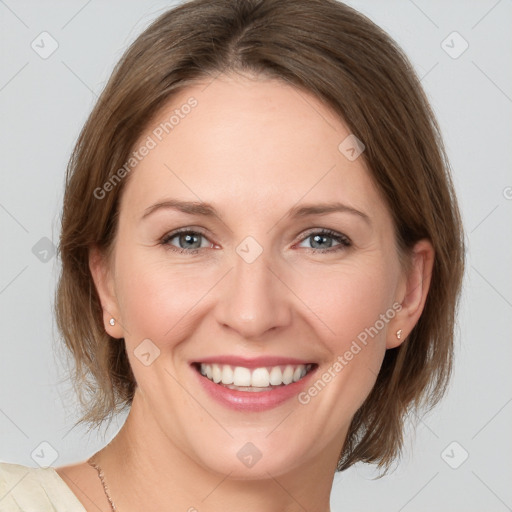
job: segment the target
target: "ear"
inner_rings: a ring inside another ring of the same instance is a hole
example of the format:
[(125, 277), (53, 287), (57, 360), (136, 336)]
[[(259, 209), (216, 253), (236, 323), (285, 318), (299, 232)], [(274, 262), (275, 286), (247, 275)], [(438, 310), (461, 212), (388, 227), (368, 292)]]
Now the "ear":
[[(102, 306), (104, 327), (107, 333), (114, 338), (123, 338), (124, 334), (120, 319), (119, 309), (116, 297), (114, 291), (114, 285), (111, 271), (107, 257), (96, 247), (92, 247), (89, 252), (89, 268)], [(114, 326), (109, 322), (114, 319)]]
[[(394, 317), (389, 329), (387, 339), (386, 348), (394, 348), (400, 345), (408, 336), (418, 321), (423, 311), (430, 285), (434, 261), (435, 252), (430, 242), (425, 239), (416, 243), (412, 250), (407, 272), (404, 274), (403, 281), (399, 287), (398, 294), (396, 301), (401, 304), (401, 308)], [(397, 333), (401, 329), (400, 338), (398, 338)]]

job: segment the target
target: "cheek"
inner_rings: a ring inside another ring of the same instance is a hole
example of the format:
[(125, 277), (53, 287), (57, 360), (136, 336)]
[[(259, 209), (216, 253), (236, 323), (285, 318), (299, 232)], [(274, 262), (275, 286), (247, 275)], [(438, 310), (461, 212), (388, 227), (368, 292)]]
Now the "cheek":
[(326, 273), (318, 272), (311, 281), (315, 286), (304, 287), (300, 289), (301, 296), (318, 318), (315, 322), (317, 339), (329, 353), (329, 357), (323, 361), (316, 381), (298, 397), (300, 403), (312, 408), (317, 416), (328, 418), (323, 422), (325, 434), (337, 432), (341, 416), (332, 415), (333, 410), (345, 411), (345, 420), (349, 420), (362, 404), (374, 386), (386, 349), (385, 339), (389, 321), (395, 316), (395, 311), (392, 307), (395, 273), (380, 260), (376, 259), (370, 264), (366, 261), (364, 265), (346, 265), (342, 270)]
[(119, 302), (123, 324), (127, 332), (127, 341), (133, 343), (148, 338), (158, 345), (163, 345), (179, 337), (185, 326), (189, 324), (200, 301), (215, 284), (215, 277), (212, 272), (193, 265), (170, 266), (164, 258), (147, 258), (142, 250), (138, 255), (134, 250), (129, 257), (122, 257), (117, 261), (116, 292)]
[[(307, 282), (296, 282), (297, 293), (318, 318), (316, 322), (319, 326), (319, 332), (326, 332), (325, 340), (329, 345), (333, 353), (337, 354), (345, 350), (352, 340), (364, 338), (364, 333), (376, 325), (380, 335), (385, 335), (387, 323), (381, 320), (381, 315), (389, 316), (389, 311), (393, 312), (392, 308), (394, 288), (394, 272), (379, 258), (371, 258), (367, 261), (362, 261), (352, 264), (347, 264), (337, 269), (321, 269), (310, 273)], [(375, 337), (375, 332), (372, 328)]]

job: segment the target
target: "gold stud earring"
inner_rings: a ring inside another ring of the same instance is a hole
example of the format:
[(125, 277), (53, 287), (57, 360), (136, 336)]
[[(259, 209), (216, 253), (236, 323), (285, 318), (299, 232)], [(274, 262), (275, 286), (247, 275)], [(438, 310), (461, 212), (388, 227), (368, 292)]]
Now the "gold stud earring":
[(402, 329), (398, 329), (400, 330), (397, 330), (396, 335), (397, 339), (401, 339), (402, 333)]
[(116, 319), (112, 318), (109, 320), (109, 324), (112, 326), (116, 325), (115, 324), (115, 320)]

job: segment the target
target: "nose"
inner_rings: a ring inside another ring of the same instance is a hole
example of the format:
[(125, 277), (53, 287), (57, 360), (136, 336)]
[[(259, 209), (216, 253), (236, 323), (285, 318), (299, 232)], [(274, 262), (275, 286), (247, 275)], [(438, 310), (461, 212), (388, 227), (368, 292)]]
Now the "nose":
[(216, 319), (225, 328), (229, 328), (245, 339), (260, 339), (269, 331), (284, 327), (290, 324), (292, 316), (292, 291), (284, 284), (285, 280), (277, 269), (277, 265), (271, 263), (264, 250), (261, 255), (250, 263), (236, 253), (234, 259), (234, 267), (223, 282), (222, 288), (216, 308)]

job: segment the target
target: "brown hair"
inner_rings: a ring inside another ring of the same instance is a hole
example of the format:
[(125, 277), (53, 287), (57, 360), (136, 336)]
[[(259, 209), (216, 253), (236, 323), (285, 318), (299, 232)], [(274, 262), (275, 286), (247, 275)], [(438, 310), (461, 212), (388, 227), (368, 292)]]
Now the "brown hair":
[(60, 244), (62, 271), (56, 296), (57, 323), (75, 363), (73, 381), (85, 413), (77, 423), (98, 424), (131, 403), (136, 385), (123, 342), (112, 338), (104, 330), (101, 305), (88, 266), (89, 249), (95, 245), (107, 252), (112, 246), (116, 230), (119, 199), (127, 178), (122, 180), (99, 200), (96, 193), (126, 162), (133, 147), (150, 121), (179, 89), (222, 72), (247, 72), (281, 80), (315, 95), (336, 112), (366, 148), (363, 157), (393, 217), (398, 245), (405, 254), (419, 239), (430, 239), (436, 255), (424, 312), (407, 339), (398, 347), (387, 351), (373, 390), (353, 418), (337, 467), (341, 471), (358, 461), (371, 462), (387, 468), (401, 451), (404, 421), (411, 408), (432, 407), (445, 392), (452, 368), (454, 324), (464, 265), (464, 246), (462, 226), (440, 132), (424, 92), (407, 58), (387, 34), (358, 12), (335, 0), (193, 0), (164, 13), (137, 38), (120, 60), (78, 138), (67, 171)]

